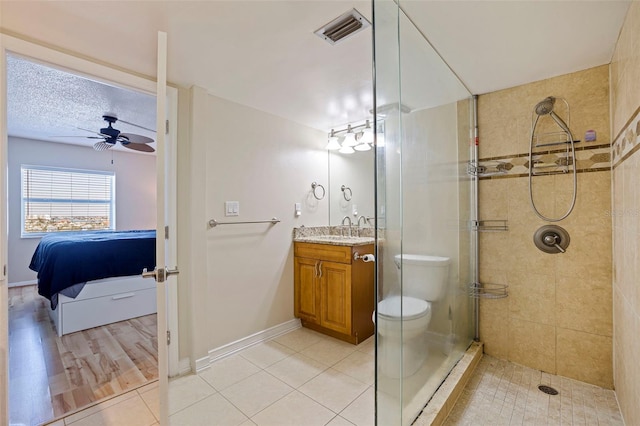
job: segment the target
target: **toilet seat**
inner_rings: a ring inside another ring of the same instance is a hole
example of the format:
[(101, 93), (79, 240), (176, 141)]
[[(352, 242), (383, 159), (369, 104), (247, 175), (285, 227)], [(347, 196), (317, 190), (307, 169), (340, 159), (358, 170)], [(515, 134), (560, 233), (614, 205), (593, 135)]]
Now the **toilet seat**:
[(390, 321), (409, 320), (420, 318), (430, 313), (430, 303), (424, 300), (406, 296), (391, 296), (379, 302), (377, 306), (377, 313), (380, 317)]

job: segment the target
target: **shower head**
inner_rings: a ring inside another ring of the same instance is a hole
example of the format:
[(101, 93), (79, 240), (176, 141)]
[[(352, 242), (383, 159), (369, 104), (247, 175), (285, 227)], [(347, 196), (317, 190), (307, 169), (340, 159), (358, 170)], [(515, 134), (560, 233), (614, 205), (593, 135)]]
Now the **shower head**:
[(554, 110), (553, 109), (555, 102), (555, 97), (549, 97), (546, 98), (535, 106), (535, 110), (536, 114), (540, 115), (545, 115), (550, 113)]
[(571, 135), (571, 131), (567, 125), (553, 110), (556, 100), (556, 98), (552, 96), (549, 96), (537, 104), (534, 109), (536, 114), (539, 116), (548, 115), (557, 123), (560, 128)]

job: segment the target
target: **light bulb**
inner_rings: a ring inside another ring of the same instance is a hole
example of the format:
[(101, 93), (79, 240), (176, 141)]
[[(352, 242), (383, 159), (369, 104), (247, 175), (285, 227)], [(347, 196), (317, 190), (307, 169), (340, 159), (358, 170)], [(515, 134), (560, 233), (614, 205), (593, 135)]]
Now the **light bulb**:
[(339, 142), (338, 143), (338, 139), (336, 136), (332, 136), (328, 138), (328, 143), (326, 147), (327, 150), (337, 150), (341, 148), (341, 146)]
[(371, 144), (374, 142), (374, 138), (373, 131), (369, 123), (369, 120), (366, 121), (366, 126), (363, 130), (362, 135), (359, 142), (364, 143)]
[(343, 145), (338, 152), (344, 154), (351, 154), (355, 152), (353, 148), (350, 146), (345, 146)]
[(345, 136), (343, 141), (342, 144), (343, 147), (353, 147), (357, 145), (358, 143), (355, 138), (355, 134), (353, 132), (349, 131)]
[(367, 143), (362, 143), (358, 145), (353, 148), (357, 151), (367, 151), (371, 149), (371, 146)]

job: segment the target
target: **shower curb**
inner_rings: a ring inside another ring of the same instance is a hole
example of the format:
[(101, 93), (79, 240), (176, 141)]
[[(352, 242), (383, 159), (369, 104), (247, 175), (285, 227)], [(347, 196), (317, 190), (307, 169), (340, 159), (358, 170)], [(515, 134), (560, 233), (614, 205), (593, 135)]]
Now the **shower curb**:
[(442, 425), (452, 410), (466, 385), (480, 361), (483, 355), (483, 342), (472, 342), (472, 343), (461, 359), (455, 366), (438, 389), (419, 416), (413, 423), (414, 426), (435, 426)]

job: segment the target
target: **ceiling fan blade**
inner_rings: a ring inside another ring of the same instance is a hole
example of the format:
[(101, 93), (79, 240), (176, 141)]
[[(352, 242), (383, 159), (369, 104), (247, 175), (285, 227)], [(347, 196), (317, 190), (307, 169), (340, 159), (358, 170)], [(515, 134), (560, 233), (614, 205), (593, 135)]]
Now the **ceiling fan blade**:
[(101, 135), (100, 133), (93, 130), (77, 127), (77, 129), (89, 132), (94, 134)]
[(49, 137), (56, 138), (79, 138), (98, 139), (104, 139), (103, 137), (97, 136), (88, 136), (68, 135), (54, 135), (56, 136), (51, 136)]
[(133, 150), (141, 152), (155, 152), (154, 148), (146, 144), (126, 143), (127, 144), (122, 144), (124, 147)]
[(94, 144), (93, 148), (97, 151), (104, 151), (109, 149), (113, 147), (114, 145), (103, 141), (102, 142), (98, 142)]
[(155, 141), (154, 140), (148, 137), (142, 135), (130, 133), (120, 133), (118, 137), (122, 137), (126, 139), (126, 142), (137, 144), (147, 144), (152, 143)]
[(129, 122), (125, 121), (121, 119), (118, 119), (119, 122), (123, 123), (136, 127), (152, 132), (156, 133), (156, 129), (152, 129), (142, 126)]

